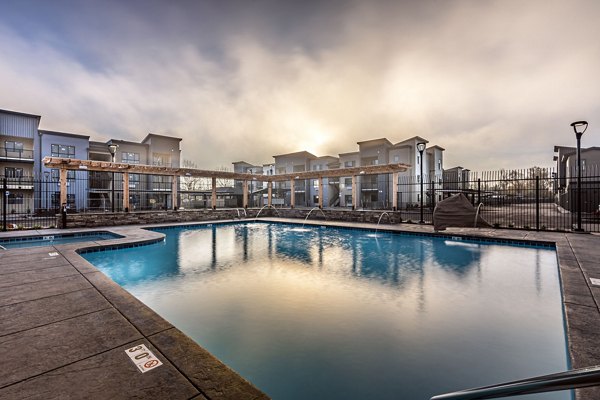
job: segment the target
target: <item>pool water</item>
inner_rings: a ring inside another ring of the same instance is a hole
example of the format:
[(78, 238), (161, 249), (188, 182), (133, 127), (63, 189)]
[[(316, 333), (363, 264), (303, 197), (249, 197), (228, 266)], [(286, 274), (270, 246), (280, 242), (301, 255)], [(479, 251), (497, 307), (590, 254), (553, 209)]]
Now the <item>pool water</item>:
[[(289, 225), (258, 222), (164, 229), (167, 241), (143, 247), (86, 253), (82, 255), (116, 281), (274, 399), (429, 399), (431, 395), (567, 370), (568, 364), (556, 252), (552, 248), (500, 245), (492, 243), (322, 227), (303, 229)], [(525, 399), (571, 399), (568, 391), (549, 394), (514, 397)]]
[(22, 248), (27, 247), (49, 246), (63, 244), (76, 243), (86, 241), (96, 241), (121, 238), (122, 236), (106, 232), (92, 232), (88, 233), (83, 233), (60, 235), (30, 236), (31, 237), (20, 237), (8, 239), (0, 239), (0, 246), (6, 249)]

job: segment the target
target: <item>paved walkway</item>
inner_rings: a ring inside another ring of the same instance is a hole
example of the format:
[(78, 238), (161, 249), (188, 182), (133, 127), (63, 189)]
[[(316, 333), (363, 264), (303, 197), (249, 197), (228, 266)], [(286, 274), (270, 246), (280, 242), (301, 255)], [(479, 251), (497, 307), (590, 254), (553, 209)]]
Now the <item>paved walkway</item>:
[[(126, 238), (74, 244), (0, 251), (0, 353), (3, 359), (0, 371), (0, 399), (90, 398), (215, 399), (267, 399), (265, 395), (219, 361), (181, 332), (108, 278), (76, 253), (77, 248), (124, 243), (137, 243), (160, 240), (161, 234), (131, 226), (105, 228)], [(572, 368), (600, 365), (600, 345), (597, 337), (600, 332), (600, 286), (592, 285), (590, 278), (600, 278), (600, 237), (596, 235), (485, 229), (452, 228), (444, 233), (454, 235), (480, 236), (489, 238), (544, 241), (556, 243), (562, 286)], [(141, 344), (146, 345), (163, 364), (142, 374), (124, 351)], [(432, 227), (413, 224), (384, 226), (391, 230), (432, 233)], [(600, 387), (577, 390), (577, 398), (581, 400), (600, 399)], [(372, 227), (374, 225), (336, 222), (335, 226)], [(1, 237), (38, 233), (37, 231), (0, 233)], [(79, 230), (39, 231), (43, 235), (91, 230)]]
[[(10, 250), (0, 250), (0, 352), (3, 361), (0, 370), (0, 399), (49, 399), (53, 398), (120, 399), (140, 398), (157, 399), (268, 399), (265, 395), (88, 263), (75, 252), (76, 248), (98, 245), (92, 242), (75, 244)], [(143, 343), (164, 364), (144, 373), (140, 372), (125, 351)], [(128, 239), (104, 240), (103, 245), (133, 240), (137, 241), (152, 240), (163, 235), (135, 228), (115, 228), (111, 231), (126, 235)], [(46, 236), (52, 232), (42, 231)]]

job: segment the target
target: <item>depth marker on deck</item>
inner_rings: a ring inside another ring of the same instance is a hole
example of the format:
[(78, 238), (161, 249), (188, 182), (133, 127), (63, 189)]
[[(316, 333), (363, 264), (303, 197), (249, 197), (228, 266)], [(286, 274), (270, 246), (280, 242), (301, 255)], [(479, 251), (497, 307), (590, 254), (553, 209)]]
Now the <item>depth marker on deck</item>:
[(600, 279), (596, 278), (590, 278), (590, 281), (592, 285), (596, 286), (600, 286)]
[(125, 350), (125, 352), (140, 371), (142, 373), (144, 373), (159, 366), (163, 364), (144, 344), (141, 344)]

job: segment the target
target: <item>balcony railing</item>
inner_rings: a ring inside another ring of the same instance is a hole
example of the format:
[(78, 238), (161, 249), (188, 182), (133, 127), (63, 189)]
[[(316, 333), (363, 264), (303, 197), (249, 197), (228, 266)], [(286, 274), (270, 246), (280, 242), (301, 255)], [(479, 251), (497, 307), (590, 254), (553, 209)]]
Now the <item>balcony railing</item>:
[[(24, 189), (30, 190), (34, 188), (34, 178), (30, 176), (23, 177), (6, 177), (6, 189)], [(0, 182), (0, 185), (2, 185), (2, 182)]]
[(0, 159), (20, 160), (33, 161), (33, 150), (19, 149), (0, 147)]

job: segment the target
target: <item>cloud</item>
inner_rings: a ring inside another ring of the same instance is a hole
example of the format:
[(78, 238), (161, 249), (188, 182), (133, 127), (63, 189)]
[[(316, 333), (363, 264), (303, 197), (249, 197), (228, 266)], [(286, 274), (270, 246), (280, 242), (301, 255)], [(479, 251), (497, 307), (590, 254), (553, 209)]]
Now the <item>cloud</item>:
[(91, 6), (48, 16), (36, 31), (24, 32), (0, 18), (0, 44), (5, 62), (0, 64), (0, 107), (41, 114), (43, 128), (88, 134), (97, 139), (120, 138), (139, 141), (148, 131), (183, 137), (183, 156), (204, 168), (214, 168), (240, 160), (256, 163), (270, 162), (272, 155), (308, 149), (318, 155), (332, 155), (355, 150), (357, 141), (383, 137), (398, 141), (417, 134), (446, 149), (446, 167), (458, 164), (475, 170), (550, 165), (553, 145), (574, 143), (568, 124), (574, 119), (589, 119), (591, 124), (583, 145), (592, 145), (599, 140), (593, 117), (600, 112), (600, 84), (596, 76), (600, 66), (600, 29), (594, 22), (600, 8), (594, 1), (510, 2), (333, 2), (325, 6), (308, 3), (283, 6), (289, 2), (234, 3), (205, 1), (167, 5), (150, 1), (145, 8), (115, 3), (99, 10)]

